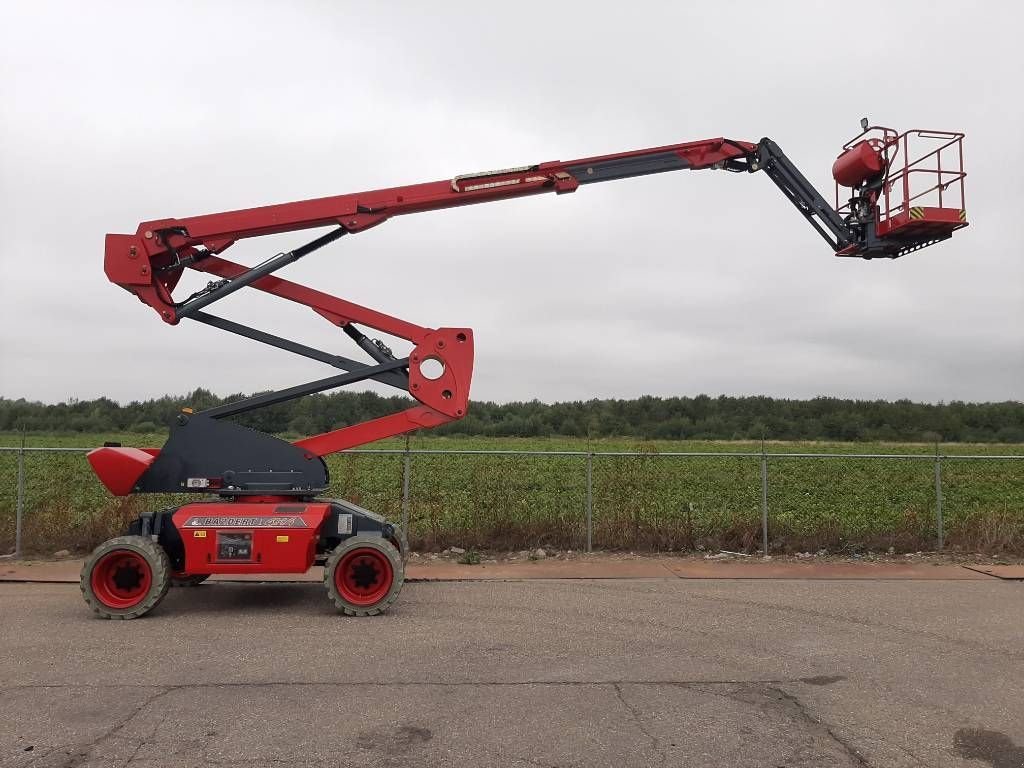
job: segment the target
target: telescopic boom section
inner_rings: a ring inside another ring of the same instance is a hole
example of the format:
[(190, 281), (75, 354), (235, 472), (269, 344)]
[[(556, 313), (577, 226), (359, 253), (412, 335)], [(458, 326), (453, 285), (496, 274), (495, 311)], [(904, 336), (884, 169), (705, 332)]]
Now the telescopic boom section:
[[(471, 329), (424, 327), (275, 276), (279, 269), (348, 234), (359, 233), (395, 216), (546, 193), (572, 193), (581, 185), (678, 170), (720, 169), (735, 172), (764, 171), (839, 256), (894, 258), (943, 239), (967, 223), (962, 207), (963, 164), (960, 151), (959, 174), (942, 167), (941, 151), (960, 150), (961, 133), (916, 132), (925, 137), (952, 137), (936, 153), (939, 208), (926, 208), (909, 190), (911, 173), (920, 174), (919, 160), (909, 164), (907, 136), (884, 128), (868, 128), (846, 146), (833, 171), (838, 184), (854, 190), (848, 206), (829, 205), (771, 139), (754, 143), (718, 138), (600, 156), (459, 175), (447, 180), (179, 219), (164, 219), (142, 223), (134, 235), (107, 234), (104, 267), (109, 279), (133, 293), (171, 325), (187, 318), (339, 368), (341, 374), (182, 417), (179, 422), (201, 418), (202, 423), (359, 381), (373, 380), (407, 391), (420, 403), (402, 412), (298, 441), (294, 446), (310, 459), (423, 427), (433, 427), (466, 415), (473, 364), (473, 338)], [(371, 360), (360, 362), (207, 313), (207, 307), (246, 286), (306, 306), (343, 330)], [(161, 451), (103, 448), (89, 458), (109, 488), (157, 491), (185, 486), (174, 478), (185, 470), (160, 469)], [(324, 227), (333, 229), (300, 247), (248, 268), (220, 256), (239, 239)], [(177, 445), (178, 459), (211, 443), (209, 427), (192, 429), (188, 440), (173, 433), (162, 453)], [(213, 277), (204, 289), (178, 301), (172, 296), (185, 268), (207, 273)], [(397, 358), (384, 344), (361, 333), (362, 326), (409, 341), (414, 346), (407, 358)], [(941, 195), (956, 181), (960, 186), (960, 207), (951, 208)], [(902, 156), (902, 199), (892, 190), (898, 178), (890, 176)], [(222, 446), (226, 452), (239, 443), (235, 432)], [(252, 453), (236, 459), (252, 463)]]

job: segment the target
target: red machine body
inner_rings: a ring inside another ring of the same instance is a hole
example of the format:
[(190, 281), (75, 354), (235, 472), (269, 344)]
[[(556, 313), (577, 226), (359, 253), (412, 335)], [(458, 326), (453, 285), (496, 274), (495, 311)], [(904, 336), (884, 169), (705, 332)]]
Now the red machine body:
[(185, 505), (173, 513), (172, 520), (183, 541), (185, 557), (183, 571), (195, 574), (303, 573), (313, 565), (321, 528), (330, 511), (330, 503), (297, 503), (289, 498), (277, 499), (270, 498), (262, 501), (204, 502)]

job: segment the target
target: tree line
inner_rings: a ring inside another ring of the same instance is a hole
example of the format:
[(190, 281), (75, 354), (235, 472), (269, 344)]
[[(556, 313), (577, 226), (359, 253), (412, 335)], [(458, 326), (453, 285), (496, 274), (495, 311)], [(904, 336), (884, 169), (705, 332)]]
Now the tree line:
[[(979, 403), (956, 402), (932, 404), (907, 401), (855, 400), (821, 397), (808, 400), (700, 395), (687, 397), (588, 400), (547, 404), (538, 401), (505, 403), (473, 402), (466, 418), (431, 431), (435, 434), (498, 437), (633, 437), (641, 439), (689, 439), (734, 440), (749, 439), (869, 441), (1024, 442), (1024, 402)], [(237, 394), (221, 398), (202, 388), (182, 397), (169, 396), (124, 404), (105, 398), (51, 404), (0, 398), (0, 431), (59, 432), (162, 432), (183, 406), (199, 410), (242, 398)], [(342, 392), (316, 395), (245, 414), (236, 421), (270, 433), (308, 435), (386, 415), (409, 406), (412, 401), (402, 396), (385, 397), (371, 392)]]

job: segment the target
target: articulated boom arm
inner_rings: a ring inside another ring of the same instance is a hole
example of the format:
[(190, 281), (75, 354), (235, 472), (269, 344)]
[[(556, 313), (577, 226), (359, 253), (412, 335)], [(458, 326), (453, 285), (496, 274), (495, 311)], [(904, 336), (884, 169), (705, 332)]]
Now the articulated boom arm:
[[(105, 269), (108, 278), (152, 306), (169, 325), (186, 318), (329, 364), (344, 373), (181, 417), (162, 451), (109, 447), (92, 452), (89, 458), (101, 479), (115, 493), (177, 490), (218, 491), (230, 495), (266, 493), (310, 494), (327, 484), (326, 469), (318, 457), (423, 427), (433, 427), (466, 415), (473, 366), (473, 337), (470, 328), (427, 328), (275, 276), (277, 270), (348, 234), (360, 233), (394, 216), (539, 194), (573, 192), (581, 185), (677, 170), (719, 169), (734, 172), (764, 171), (839, 255), (892, 258), (950, 235), (936, 231), (897, 238), (893, 227), (887, 241), (878, 235), (880, 193), (884, 190), (887, 213), (895, 131), (865, 152), (860, 143), (848, 145), (835, 167), (845, 159), (843, 184), (855, 189), (846, 216), (826, 202), (771, 139), (755, 143), (718, 138), (562, 162), (558, 161), (458, 176), (447, 180), (194, 217), (144, 222), (133, 235), (111, 234), (106, 236)], [(402, 412), (280, 446), (283, 441), (216, 420), (268, 405), (365, 380), (374, 380), (408, 392), (420, 403)], [(371, 359), (363, 362), (320, 350), (207, 313), (208, 306), (247, 286), (307, 306), (344, 331)], [(276, 255), (250, 269), (220, 256), (242, 238), (333, 226), (329, 232), (296, 249)], [(172, 295), (186, 267), (215, 277), (204, 289), (177, 301)], [(414, 346), (408, 357), (397, 357), (385, 345), (362, 334), (361, 325), (406, 340)], [(957, 226), (965, 226), (961, 208)]]
[[(143, 222), (135, 235), (107, 235), (105, 268), (109, 278), (155, 308), (166, 322), (173, 323), (232, 292), (250, 284), (273, 293), (279, 285), (259, 279), (344, 235), (362, 232), (394, 216), (545, 193), (568, 193), (584, 184), (683, 169), (726, 168), (730, 170), (748, 170), (748, 160), (756, 154), (758, 145), (721, 138), (564, 162), (553, 162), (481, 173), (466, 174), (447, 180), (194, 217)], [(251, 271), (217, 257), (239, 239), (333, 225), (338, 229), (304, 247), (274, 257)], [(229, 281), (178, 304), (170, 298), (172, 290), (185, 267), (213, 273)], [(390, 333), (397, 320), (372, 312), (376, 325), (363, 318), (367, 325)], [(306, 304), (309, 296), (288, 289), (286, 297)]]

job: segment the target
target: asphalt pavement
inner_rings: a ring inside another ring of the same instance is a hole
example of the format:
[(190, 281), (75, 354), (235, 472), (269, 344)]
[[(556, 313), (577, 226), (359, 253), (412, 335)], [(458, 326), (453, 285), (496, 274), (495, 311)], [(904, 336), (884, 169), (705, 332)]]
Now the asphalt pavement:
[(94, 766), (459, 766), (965, 766), (1003, 768), (1024, 766), (1024, 583), (996, 579), (889, 581), (638, 579), (411, 583), (387, 615), (364, 620), (339, 617), (317, 583), (209, 583), (197, 588), (173, 590), (151, 615), (128, 623), (94, 619), (73, 584), (0, 583), (0, 766)]

